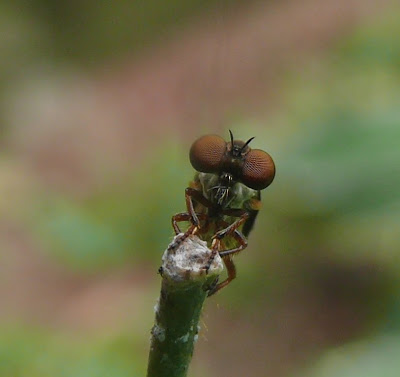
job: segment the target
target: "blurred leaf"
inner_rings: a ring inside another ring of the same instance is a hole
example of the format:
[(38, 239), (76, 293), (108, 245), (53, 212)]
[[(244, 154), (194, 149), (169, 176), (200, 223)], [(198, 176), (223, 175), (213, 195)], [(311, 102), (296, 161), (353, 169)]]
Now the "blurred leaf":
[(400, 359), (398, 356), (400, 353), (400, 339), (397, 333), (390, 336), (379, 336), (373, 339), (351, 344), (331, 351), (327, 353), (322, 358), (310, 372), (304, 375), (308, 377), (344, 377), (398, 377), (400, 368)]
[(397, 144), (400, 139), (400, 111), (396, 109), (383, 109), (380, 111), (358, 114), (348, 110), (344, 111), (337, 110), (324, 115), (320, 115), (317, 121), (318, 127), (312, 124), (303, 125), (305, 138), (298, 143), (280, 164), (280, 168), (285, 174), (285, 179), (295, 181), (295, 188), (309, 206), (310, 211), (334, 211), (338, 214), (344, 214), (356, 211), (368, 211), (394, 204), (399, 201), (399, 192), (395, 189), (400, 183), (400, 166), (395, 162), (400, 160), (400, 149)]
[(123, 264), (130, 258), (145, 260), (159, 258), (172, 237), (171, 215), (185, 210), (184, 191), (193, 174), (186, 156), (175, 146), (169, 145), (165, 140), (162, 148), (156, 148), (157, 152), (147, 159), (147, 163), (144, 167), (136, 169), (131, 175), (117, 185), (112, 183), (81, 203), (65, 197), (47, 195), (42, 204), (35, 211), (35, 229), (40, 241), (50, 253), (72, 266), (88, 269), (106, 268), (113, 265)]
[(339, 52), (347, 59), (351, 59), (352, 63), (360, 65), (361, 64), (364, 69), (366, 64), (378, 65), (391, 64), (398, 70), (400, 66), (400, 41), (398, 37), (400, 30), (400, 26), (398, 20), (398, 11), (391, 9), (389, 13), (385, 12), (377, 17), (375, 22), (367, 24), (366, 26), (360, 28), (352, 37), (342, 41), (339, 47)]
[(144, 375), (146, 355), (141, 344), (131, 340), (135, 337), (129, 333), (123, 336), (115, 336), (110, 339), (104, 339), (92, 337), (88, 340), (84, 340), (78, 337), (64, 335), (55, 333), (51, 334), (46, 330), (28, 328), (18, 330), (14, 328), (1, 329), (2, 335), (0, 342), (0, 376), (35, 377), (49, 377), (53, 376), (68, 377), (104, 377), (108, 376), (123, 377)]
[(42, 221), (38, 224), (41, 236), (44, 243), (50, 243), (50, 247), (53, 253), (68, 263), (77, 265), (81, 268), (93, 268), (101, 266), (103, 267), (118, 263), (123, 258), (126, 247), (126, 243), (122, 236), (110, 226), (105, 223), (97, 221), (89, 212), (72, 201), (59, 200), (52, 204), (51, 211), (42, 217)]

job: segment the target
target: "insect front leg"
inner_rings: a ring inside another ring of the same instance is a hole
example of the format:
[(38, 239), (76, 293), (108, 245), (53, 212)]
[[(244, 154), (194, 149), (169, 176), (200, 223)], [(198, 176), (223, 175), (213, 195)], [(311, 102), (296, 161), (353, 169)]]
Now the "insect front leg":
[[(199, 228), (199, 225), (194, 224), (192, 221), (192, 216), (191, 214), (187, 212), (182, 212), (184, 213), (179, 213), (172, 216), (171, 222), (176, 235), (182, 233), (178, 225), (179, 222), (191, 222), (191, 224), (188, 230), (193, 234), (195, 232), (194, 230)], [(197, 219), (204, 220), (207, 218), (207, 214), (196, 214)]]
[(179, 229), (178, 222), (189, 221), (191, 220), (191, 217), (189, 213), (185, 212), (181, 213), (179, 213), (172, 216), (171, 220), (172, 224), (172, 226), (176, 235), (183, 232)]
[[(196, 234), (199, 228), (197, 225), (191, 224), (187, 230), (183, 233), (178, 226), (177, 223), (183, 221), (191, 221), (192, 217), (189, 213), (180, 213), (172, 216), (172, 225), (174, 229), (176, 235), (174, 239), (170, 244), (168, 248), (171, 249), (175, 249), (186, 239), (191, 235)], [(199, 214), (198, 216), (201, 220), (205, 220), (207, 216), (206, 214)]]
[(187, 212), (179, 213), (173, 216), (171, 220), (172, 221), (172, 225), (176, 235), (182, 232), (181, 231), (177, 223), (180, 222), (187, 221), (191, 223), (191, 229), (200, 229), (200, 220), (206, 220), (208, 215), (195, 212), (193, 200), (199, 203), (208, 208), (212, 207), (212, 203), (202, 195), (202, 193), (192, 188), (188, 187), (185, 191), (185, 199), (187, 210)]

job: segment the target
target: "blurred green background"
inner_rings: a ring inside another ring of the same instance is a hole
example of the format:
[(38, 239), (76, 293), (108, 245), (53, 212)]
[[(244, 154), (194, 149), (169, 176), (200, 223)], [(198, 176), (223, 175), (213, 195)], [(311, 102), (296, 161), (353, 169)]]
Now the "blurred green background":
[(234, 1), (60, 2), (22, 0), (0, 6), (1, 31), (0, 98), (0, 376), (20, 377), (51, 376), (145, 376), (150, 333), (160, 281), (157, 271), (163, 250), (172, 238), (171, 215), (184, 210), (184, 190), (193, 175), (187, 154), (193, 139), (208, 132), (228, 137), (229, 128), (239, 140), (256, 136), (252, 147), (265, 149), (274, 157), (278, 172), (274, 182), (263, 194), (263, 208), (246, 250), (237, 257), (238, 278), (225, 290), (207, 301), (190, 376), (398, 377), (400, 370), (400, 278), (399, 195), (400, 173), (400, 7), (389, 1), (325, 1), (310, 0), (278, 2)]

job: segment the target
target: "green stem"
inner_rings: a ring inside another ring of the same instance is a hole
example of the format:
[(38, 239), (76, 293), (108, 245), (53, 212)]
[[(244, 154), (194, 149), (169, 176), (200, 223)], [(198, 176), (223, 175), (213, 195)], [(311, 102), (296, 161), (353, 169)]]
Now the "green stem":
[(163, 275), (160, 297), (156, 309), (155, 323), (152, 329), (152, 334), (149, 358), (147, 377), (182, 377), (186, 376), (197, 336), (201, 311), (208, 289), (217, 279), (223, 268), (222, 261), (217, 254), (207, 274), (205, 272), (204, 267), (209, 259), (211, 252), (206, 243), (196, 236), (179, 234), (165, 252), (163, 258), (163, 264), (161, 270)]

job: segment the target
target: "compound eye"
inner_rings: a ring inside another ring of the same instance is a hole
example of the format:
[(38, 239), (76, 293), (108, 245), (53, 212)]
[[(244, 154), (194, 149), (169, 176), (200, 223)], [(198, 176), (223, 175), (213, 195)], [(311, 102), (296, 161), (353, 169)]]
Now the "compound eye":
[(224, 139), (219, 136), (215, 135), (207, 135), (202, 137), (201, 137), (194, 142), (191, 147), (189, 157), (190, 155), (190, 161), (194, 169), (200, 172), (209, 173), (217, 173), (220, 169), (221, 162), (226, 150), (226, 143)]
[(270, 155), (262, 150), (257, 149), (253, 149), (246, 155), (242, 170), (242, 175), (241, 179), (242, 183), (251, 188), (257, 190), (261, 190), (265, 188), (271, 184), (274, 178), (275, 174), (275, 165)]

